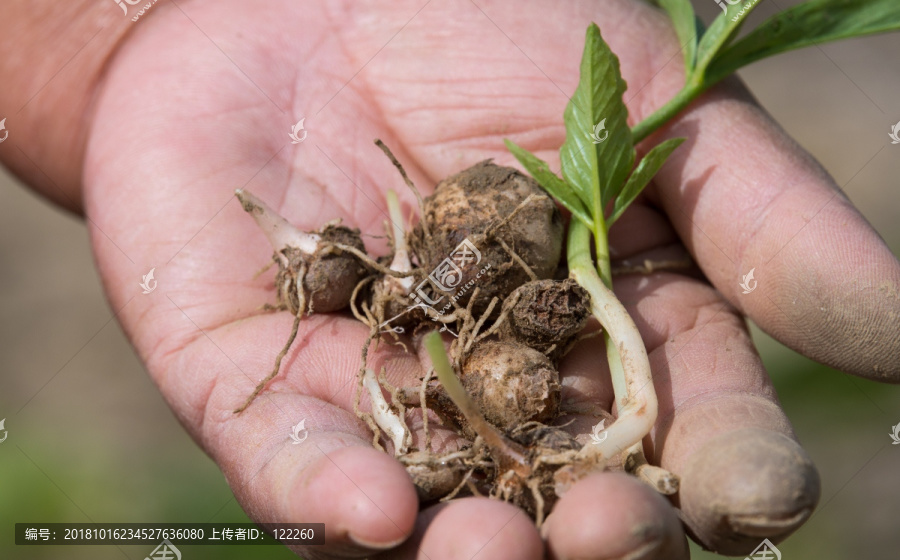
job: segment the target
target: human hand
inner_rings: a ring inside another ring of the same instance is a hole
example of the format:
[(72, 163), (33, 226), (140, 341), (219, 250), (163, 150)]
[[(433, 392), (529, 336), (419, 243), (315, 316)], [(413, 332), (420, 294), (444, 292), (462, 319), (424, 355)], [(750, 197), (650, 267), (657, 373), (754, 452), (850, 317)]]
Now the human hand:
[[(156, 5), (118, 50), (98, 90), (85, 157), (83, 194), (97, 260), (112, 305), (150, 372), (183, 424), (221, 467), (240, 502), (254, 519), (265, 522), (326, 522), (329, 545), (304, 552), (305, 556), (358, 557), (408, 541), (385, 557), (472, 558), (539, 558), (544, 554), (540, 536), (526, 516), (507, 504), (472, 498), (419, 512), (413, 488), (400, 464), (371, 448), (370, 433), (351, 411), (364, 327), (344, 315), (316, 315), (304, 320), (279, 377), (243, 415), (231, 414), (270, 368), (290, 329), (291, 316), (255, 313), (260, 304), (273, 301), (270, 277), (252, 278), (269, 253), (265, 239), (231, 196), (235, 187), (248, 187), (300, 227), (309, 230), (336, 216), (372, 235), (381, 233), (386, 188), (400, 189), (399, 178), (371, 139), (385, 139), (424, 191), (444, 177), (486, 157), (513, 164), (501, 141), (505, 136), (552, 162), (565, 134), (560, 116), (575, 83), (584, 27), (594, 19), (621, 60), (633, 123), (648, 115), (682, 85), (676, 44), (665, 17), (634, 1), (582, 2), (546, 13), (547, 3), (446, 4), (328, 7), (273, 0), (263, 9), (232, 0)], [(745, 313), (783, 342), (820, 361), (869, 378), (898, 381), (896, 322), (900, 265), (819, 167), (731, 83), (713, 90), (659, 136), (688, 136), (648, 193), (610, 232), (615, 258), (635, 257), (682, 241), (712, 284), (670, 273), (616, 278), (616, 291), (634, 317), (650, 352), (661, 412), (648, 449), (653, 460), (683, 477), (679, 503), (687, 525), (702, 543), (724, 552), (748, 552), (765, 536), (785, 535), (805, 521), (818, 497), (818, 476), (797, 444), (740, 317)], [(553, 557), (611, 558), (645, 549), (647, 558), (686, 558), (683, 533), (673, 508), (661, 497), (624, 475), (601, 473), (584, 480), (560, 501), (542, 531)], [(599, 349), (588, 341), (564, 362), (565, 396), (610, 407), (613, 399)], [(382, 348), (372, 366), (387, 363), (392, 381), (413, 380), (423, 372), (416, 356)], [(155, 265), (160, 289), (142, 296), (136, 281)], [(289, 144), (288, 127), (303, 116), (310, 136), (299, 145)], [(310, 436), (301, 446), (289, 445), (290, 427), (305, 417)], [(759, 288), (744, 296), (737, 283), (755, 267)], [(851, 296), (841, 283), (849, 270), (858, 283)], [(366, 240), (372, 253), (385, 246)]]

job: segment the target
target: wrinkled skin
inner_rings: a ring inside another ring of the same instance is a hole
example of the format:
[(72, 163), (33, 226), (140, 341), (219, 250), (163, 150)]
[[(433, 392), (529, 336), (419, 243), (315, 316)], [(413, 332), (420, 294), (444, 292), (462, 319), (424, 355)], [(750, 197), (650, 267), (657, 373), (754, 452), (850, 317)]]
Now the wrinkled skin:
[[(576, 81), (585, 27), (594, 19), (621, 60), (633, 123), (669, 99), (683, 81), (677, 43), (664, 16), (637, 1), (497, 2), (421, 2), (303, 2), (272, 0), (264, 6), (236, 0), (160, 3), (138, 23), (111, 60), (85, 121), (83, 186), (71, 198), (84, 200), (98, 266), (113, 309), (178, 418), (220, 466), (243, 507), (258, 521), (327, 523), (327, 545), (302, 552), (306, 558), (542, 558), (618, 558), (642, 549), (647, 559), (686, 559), (685, 534), (669, 502), (629, 476), (607, 473), (588, 477), (557, 503), (541, 534), (511, 505), (472, 497), (419, 512), (414, 489), (400, 463), (372, 449), (369, 432), (352, 412), (353, 381), (366, 328), (345, 315), (316, 315), (304, 321), (280, 377), (242, 416), (231, 414), (269, 370), (292, 325), (289, 313), (253, 314), (262, 303), (275, 300), (270, 277), (252, 278), (272, 252), (232, 195), (234, 187), (249, 187), (300, 228), (311, 231), (335, 216), (369, 234), (382, 234), (385, 188), (397, 189), (408, 211), (415, 203), (372, 139), (383, 138), (426, 194), (440, 179), (489, 156), (502, 165), (514, 164), (500, 140), (506, 136), (552, 162), (564, 136), (561, 114)], [(800, 525), (819, 496), (818, 477), (801, 452), (745, 327), (744, 314), (786, 344), (817, 360), (868, 378), (896, 382), (900, 376), (896, 327), (900, 313), (900, 265), (820, 167), (773, 123), (735, 80), (708, 93), (656, 138), (688, 136), (647, 193), (610, 232), (614, 256), (621, 258), (681, 241), (690, 250), (710, 283), (674, 273), (618, 277), (615, 290), (634, 317), (648, 347), (660, 401), (659, 421), (646, 446), (652, 460), (682, 476), (681, 506), (690, 531), (708, 547), (743, 555), (767, 535), (782, 536)], [(583, 342), (562, 365), (565, 398), (612, 406), (601, 342)], [(387, 347), (371, 356), (376, 369), (390, 356), (390, 379), (411, 382), (424, 371), (417, 357)], [(136, 281), (155, 264), (160, 289), (141, 297)], [(290, 427), (303, 417), (310, 434), (303, 445), (286, 445)], [(304, 115), (308, 137), (299, 146), (288, 143), (289, 128)], [(739, 277), (755, 266), (759, 287), (750, 295), (740, 294)], [(752, 496), (741, 490), (746, 475), (754, 479)], [(589, 433), (591, 418), (572, 426)]]

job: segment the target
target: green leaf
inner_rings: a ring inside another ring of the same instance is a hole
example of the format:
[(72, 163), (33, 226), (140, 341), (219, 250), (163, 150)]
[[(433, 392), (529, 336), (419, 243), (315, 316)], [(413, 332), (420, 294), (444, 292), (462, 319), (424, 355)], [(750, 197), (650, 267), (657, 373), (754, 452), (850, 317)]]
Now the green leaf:
[(900, 29), (900, 0), (811, 0), (785, 10), (772, 17), (741, 39), (716, 56), (710, 65), (708, 74), (710, 82), (716, 82), (740, 68), (761, 59), (787, 51), (830, 41), (896, 30)]
[(508, 140), (503, 140), (509, 150), (536, 181), (557, 201), (567, 209), (575, 216), (589, 227), (593, 227), (593, 222), (590, 213), (569, 184), (552, 172), (548, 164), (527, 150)]
[[(627, 124), (627, 110), (623, 101), (626, 85), (620, 74), (618, 59), (603, 40), (596, 24), (591, 24), (587, 30), (578, 86), (564, 112), (566, 139), (559, 151), (563, 177), (571, 185), (595, 221), (602, 220), (604, 206), (624, 182), (633, 165), (635, 156), (630, 129)], [(603, 141), (595, 143), (595, 137)]]
[(611, 226), (624, 212), (627, 208), (638, 196), (656, 174), (674, 150), (683, 142), (686, 138), (675, 138), (663, 142), (653, 148), (639, 163), (633, 174), (629, 178), (622, 191), (615, 200), (613, 211), (607, 223)]
[(690, 0), (658, 0), (658, 4), (668, 13), (682, 47), (684, 57), (686, 77), (691, 75), (696, 61), (697, 46), (702, 33)]
[(705, 33), (699, 42), (695, 75), (701, 81), (708, 67), (712, 61), (731, 41), (737, 34), (743, 22), (752, 10), (758, 6), (758, 0), (744, 0), (741, 4), (727, 5), (727, 10), (716, 18)]

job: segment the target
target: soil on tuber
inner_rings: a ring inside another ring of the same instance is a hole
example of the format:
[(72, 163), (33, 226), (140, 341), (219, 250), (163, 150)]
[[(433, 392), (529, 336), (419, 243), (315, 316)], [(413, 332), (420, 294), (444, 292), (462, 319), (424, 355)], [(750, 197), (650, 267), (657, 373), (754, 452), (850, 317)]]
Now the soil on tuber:
[[(395, 455), (406, 468), (423, 502), (473, 494), (503, 499), (526, 509), (539, 525), (560, 495), (582, 476), (606, 468), (611, 457), (582, 451), (593, 442), (579, 443), (578, 434), (568, 431), (561, 405), (559, 363), (584, 330), (591, 314), (591, 296), (577, 281), (565, 277), (563, 221), (559, 209), (534, 180), (512, 168), (498, 166), (487, 159), (440, 182), (430, 196), (422, 198), (416, 190), (422, 218), (413, 228), (405, 227), (395, 193), (387, 194), (392, 223), (387, 226), (394, 253), (378, 258), (368, 256), (358, 231), (332, 223), (311, 234), (298, 231), (252, 194), (239, 190), (238, 197), (267, 235), (275, 251), (277, 304), (269, 308), (287, 310), (296, 317), (294, 330), (271, 372), (238, 411), (245, 409), (275, 375), (296, 333), (297, 322), (304, 315), (350, 308), (354, 316), (368, 326), (371, 334), (362, 349), (354, 412), (372, 429), (373, 446)], [(392, 387), (369, 367), (368, 352), (383, 341), (404, 344), (436, 330), (447, 333), (450, 344), (432, 342), (430, 351), (434, 365), (415, 387)], [(462, 443), (454, 450), (439, 453), (430, 442), (435, 422), (458, 435)], [(416, 189), (385, 144), (375, 141), (398, 168), (409, 188)], [(414, 438), (408, 423), (418, 417), (423, 425)], [(610, 416), (605, 411), (595, 417), (598, 422)], [(443, 371), (438, 362), (447, 359)]]

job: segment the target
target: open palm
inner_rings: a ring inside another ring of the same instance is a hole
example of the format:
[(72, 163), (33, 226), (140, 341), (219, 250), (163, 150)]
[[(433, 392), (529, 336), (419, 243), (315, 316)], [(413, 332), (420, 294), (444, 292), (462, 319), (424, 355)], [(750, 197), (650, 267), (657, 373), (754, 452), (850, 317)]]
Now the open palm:
[[(328, 545), (302, 551), (306, 557), (361, 557), (383, 551), (386, 558), (621, 558), (687, 558), (683, 529), (670, 503), (630, 477), (605, 473), (586, 478), (560, 501), (540, 536), (526, 516), (508, 504), (473, 497), (419, 512), (414, 489), (399, 462), (371, 448), (371, 435), (351, 411), (360, 351), (368, 329), (345, 314), (316, 315), (304, 320), (277, 380), (241, 416), (232, 413), (267, 373), (291, 329), (289, 313), (259, 313), (261, 304), (274, 302), (271, 273), (254, 276), (272, 253), (264, 237), (233, 197), (234, 188), (248, 188), (300, 228), (311, 230), (336, 217), (370, 235), (383, 234), (386, 188), (398, 190), (408, 214), (416, 203), (372, 139), (383, 138), (426, 194), (442, 178), (487, 157), (511, 165), (501, 139), (510, 138), (551, 162), (564, 137), (561, 113), (575, 85), (584, 27), (595, 20), (621, 61), (633, 123), (660, 105), (682, 84), (678, 46), (663, 16), (640, 2), (483, 2), (328, 2), (199, 0), (156, 5), (136, 26), (110, 64), (94, 108), (83, 186), (96, 258), (113, 307), (151, 374), (185, 427), (221, 467), (243, 507), (259, 522), (325, 522)], [(808, 517), (818, 498), (818, 475), (796, 442), (748, 335), (741, 311), (793, 348), (848, 371), (895, 382), (900, 377), (885, 312), (874, 288), (826, 317), (818, 315), (819, 302), (843, 297), (836, 273), (856, 264), (847, 244), (867, 247), (869, 267), (857, 273), (862, 287), (900, 281), (898, 262), (818, 167), (754, 106), (735, 83), (709, 94), (663, 134), (689, 137), (642, 200), (610, 232), (614, 259), (650, 257), (683, 242), (711, 283), (672, 273), (618, 277), (615, 289), (634, 317), (647, 344), (660, 398), (660, 418), (647, 447), (652, 460), (682, 476), (682, 490), (676, 502), (691, 533), (707, 546), (726, 552), (748, 552), (762, 539), (788, 534)], [(612, 393), (597, 340), (585, 342), (563, 362), (564, 398), (611, 407)], [(385, 347), (371, 356), (375, 368), (386, 363), (394, 382), (413, 382), (422, 372), (417, 354)], [(859, 332), (853, 343), (828, 339), (826, 324)], [(742, 295), (739, 277), (755, 266), (759, 289)], [(137, 281), (154, 266), (159, 289), (143, 295)], [(290, 441), (291, 427), (303, 419), (310, 436), (299, 446)], [(308, 137), (293, 145), (287, 133), (303, 117)], [(385, 240), (366, 237), (369, 253), (385, 254)], [(817, 262), (800, 262), (813, 243), (821, 243)], [(816, 278), (815, 289), (799, 294), (800, 277)], [(827, 227), (838, 220), (845, 226), (836, 234)]]

